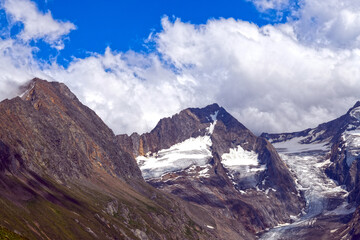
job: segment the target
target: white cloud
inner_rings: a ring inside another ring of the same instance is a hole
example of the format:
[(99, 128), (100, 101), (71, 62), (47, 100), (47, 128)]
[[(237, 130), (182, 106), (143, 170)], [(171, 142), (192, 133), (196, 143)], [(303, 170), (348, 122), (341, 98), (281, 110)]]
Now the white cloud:
[(163, 54), (165, 59), (172, 62), (184, 74), (191, 76), (196, 79), (197, 85), (193, 87), (199, 98), (197, 102), (207, 104), (201, 99), (210, 99), (223, 105), (242, 121), (246, 125), (257, 132), (264, 131), (279, 131), (294, 130), (309, 127), (321, 122), (335, 117), (344, 112), (358, 97), (357, 91), (360, 87), (358, 67), (360, 63), (360, 55), (359, 50), (333, 50), (326, 48), (314, 48), (299, 42), (294, 33), (292, 26), (288, 25), (266, 26), (260, 28), (250, 23), (229, 19), (213, 20), (202, 26), (196, 26), (178, 21), (171, 23), (164, 18), (164, 31), (159, 34), (157, 40), (159, 52)]
[(70, 22), (63, 22), (58, 20), (54, 20), (50, 11), (43, 13), (39, 11), (35, 3), (29, 0), (4, 0), (1, 4), (9, 18), (12, 23), (22, 22), (24, 26), (18, 37), (26, 42), (32, 40), (42, 39), (53, 47), (60, 50), (64, 48), (63, 37), (67, 35), (72, 30), (76, 28), (74, 24)]
[(307, 128), (340, 115), (357, 100), (360, 87), (360, 71), (358, 67), (360, 63), (360, 51), (356, 49), (350, 50), (335, 50), (327, 48), (315, 48), (305, 45), (297, 39), (293, 27), (287, 24), (283, 25), (259, 27), (251, 23), (229, 19), (212, 20), (199, 26), (177, 20), (172, 23), (165, 17), (162, 21), (164, 29), (153, 37), (158, 50), (153, 54), (145, 55), (133, 52), (117, 53), (107, 49), (104, 54), (95, 54), (88, 58), (74, 60), (68, 69), (49, 69), (47, 73), (55, 79), (67, 83), (83, 102), (92, 108), (118, 133), (137, 131), (142, 132), (151, 130), (160, 118), (171, 115), (187, 107), (203, 106), (215, 102), (223, 106), (248, 127), (257, 133), (264, 131), (292, 131)]
[(279, 16), (282, 16), (282, 12), (286, 11), (290, 12), (288, 18), (288, 24), (294, 26), (294, 30), (299, 40), (306, 44), (315, 47), (320, 47), (341, 48), (346, 49), (351, 48), (360, 47), (360, 2), (351, 0), (329, 0), (325, 1), (321, 0), (298, 0), (294, 1), (284, 0), (249, 0), (256, 6), (259, 11), (272, 13), (271, 10), (275, 10)]
[(0, 40), (0, 99), (11, 98), (15, 95), (19, 93), (19, 85), (26, 83), (30, 79), (36, 76), (47, 78), (48, 76), (44, 75), (42, 71), (40, 70), (38, 62), (33, 58), (33, 51), (35, 50), (30, 47), (22, 45), (11, 39), (7, 39), (3, 40)]
[(360, 47), (360, 1), (344, 0), (341, 1), (335, 0), (322, 1), (318, 0), (305, 0), (302, 2), (302, 6), (296, 13), (299, 18), (294, 24), (299, 39), (309, 44), (320, 46), (340, 48), (356, 48)]
[[(273, 132), (301, 130), (340, 116), (359, 98), (360, 82), (360, 51), (357, 46), (358, 36), (357, 29), (353, 23), (357, 18), (356, 5), (344, 7), (352, 2), (343, 1), (342, 11), (351, 11), (350, 15), (341, 11), (332, 11), (331, 7), (307, 5), (303, 3), (297, 13), (301, 18), (282, 24), (260, 27), (247, 22), (231, 19), (211, 20), (202, 25), (195, 25), (178, 20), (171, 22), (166, 18), (162, 19), (163, 30), (153, 35), (149, 40), (155, 42), (156, 49), (153, 53), (147, 54), (132, 52), (117, 52), (107, 48), (104, 54), (95, 53), (90, 57), (73, 60), (66, 69), (55, 64), (45, 66), (32, 59), (32, 49), (10, 40), (0, 40), (0, 63), (5, 64), (0, 70), (8, 78), (0, 79), (1, 87), (12, 78), (25, 79), (38, 74), (67, 84), (75, 93), (83, 103), (93, 108), (116, 133), (142, 132), (151, 130), (160, 118), (169, 116), (187, 107), (200, 107), (215, 102), (223, 106), (248, 127), (257, 133), (264, 131)], [(313, 28), (309, 24), (307, 33), (307, 19), (315, 15), (319, 18), (318, 25)], [(330, 27), (322, 32), (324, 24)], [(0, 96), (5, 96), (5, 91), (0, 92)], [(343, 31), (341, 38), (337, 35)], [(341, 27), (335, 28), (337, 23)], [(340, 6), (334, 1), (335, 6)]]
[(289, 0), (249, 0), (254, 3), (258, 10), (264, 12), (270, 9), (278, 10), (282, 10), (288, 7), (289, 5)]

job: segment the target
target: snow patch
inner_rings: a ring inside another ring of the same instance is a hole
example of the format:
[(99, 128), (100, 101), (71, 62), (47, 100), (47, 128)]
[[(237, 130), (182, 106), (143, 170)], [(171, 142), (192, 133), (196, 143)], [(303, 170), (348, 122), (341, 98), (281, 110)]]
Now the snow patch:
[(350, 116), (356, 118), (358, 120), (360, 120), (360, 107), (356, 107), (358, 108), (354, 108), (350, 113)]
[(213, 134), (214, 129), (217, 122), (217, 116), (219, 111), (214, 112), (216, 113), (210, 115), (210, 117), (212, 121), (212, 122), (208, 128), (207, 127), (208, 132), (210, 135)]
[(217, 118), (219, 111), (214, 112), (216, 113), (210, 115), (210, 117), (214, 123), (217, 119)]
[(238, 166), (257, 166), (259, 165), (258, 158), (258, 154), (257, 154), (253, 151), (245, 151), (240, 145), (236, 148), (230, 149), (230, 153), (225, 153), (221, 156), (222, 160), (222, 164), (226, 167), (232, 168)]
[(355, 160), (360, 157), (360, 129), (354, 129), (356, 130), (345, 131), (342, 136), (343, 141), (345, 141), (345, 145), (347, 148), (346, 164), (350, 167)]
[(31, 90), (35, 87), (35, 83), (33, 82), (30, 87), (31, 88), (26, 89), (26, 90), (18, 96), (22, 99), (23, 99), (23, 97), (27, 95), (30, 91), (33, 91)]
[(215, 126), (217, 122), (217, 120), (215, 120), (215, 121), (211, 123), (209, 127), (207, 129), (208, 132), (211, 136), (213, 134)]
[(258, 181), (259, 172), (266, 170), (266, 165), (259, 165), (258, 155), (253, 151), (245, 151), (240, 145), (235, 148), (230, 149), (229, 153), (224, 153), (221, 157), (221, 162), (225, 168), (229, 171), (228, 175), (234, 184), (239, 186), (239, 187), (244, 189), (257, 187)]
[(324, 215), (347, 215), (352, 213), (355, 212), (356, 208), (351, 206), (346, 202), (343, 203), (343, 204), (339, 206), (335, 209), (331, 211), (326, 212)]
[(214, 227), (210, 225), (206, 225), (206, 227), (210, 229), (214, 229)]
[(144, 156), (138, 156), (136, 159), (144, 179), (158, 178), (167, 173), (172, 172), (184, 170), (194, 165), (199, 166), (203, 166), (207, 164), (209, 159), (212, 157), (210, 148), (212, 144), (210, 136), (200, 136), (196, 138), (190, 138), (180, 143), (174, 145), (167, 149), (160, 150), (159, 152), (151, 154)]
[(199, 177), (208, 178), (210, 177), (210, 174), (208, 173), (210, 169), (210, 167), (212, 166), (208, 165), (206, 167), (198, 172), (199, 176)]
[(328, 151), (330, 150), (330, 146), (328, 145), (328, 141), (316, 142), (311, 143), (307, 144), (301, 142), (307, 138), (308, 137), (296, 137), (286, 141), (273, 143), (273, 146), (279, 151), (277, 152), (286, 153), (296, 153), (310, 151)]

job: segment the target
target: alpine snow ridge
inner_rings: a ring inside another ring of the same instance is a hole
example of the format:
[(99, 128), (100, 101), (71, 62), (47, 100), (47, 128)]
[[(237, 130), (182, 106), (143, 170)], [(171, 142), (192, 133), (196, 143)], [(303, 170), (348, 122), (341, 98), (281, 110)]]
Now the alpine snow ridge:
[[(360, 239), (359, 224), (359, 213), (360, 207), (357, 207), (357, 211), (354, 213), (356, 206), (360, 206), (360, 163), (359, 159), (360, 155), (360, 102), (357, 102), (347, 113), (340, 117), (329, 122), (321, 124), (315, 128), (293, 133), (271, 134), (265, 133), (261, 135), (271, 141), (279, 152), (281, 156), (288, 165), (295, 173), (299, 181), (299, 186), (305, 190), (305, 196), (307, 199), (307, 214), (298, 222), (284, 228), (273, 231), (267, 237), (281, 238), (282, 237), (306, 239), (306, 236), (318, 236), (319, 238), (334, 239)], [(310, 223), (314, 226), (322, 229), (314, 231), (314, 229), (303, 227)]]
[(215, 103), (204, 108), (192, 108), (186, 109), (171, 117), (162, 119), (151, 132), (140, 135), (135, 133), (130, 136), (126, 135), (117, 136), (118, 143), (136, 158), (143, 176), (148, 183), (161, 190), (175, 195), (185, 200), (206, 208), (213, 213), (213, 217), (217, 220), (212, 227), (221, 230), (223, 239), (235, 239), (236, 233), (245, 239), (254, 239), (255, 235), (275, 226), (294, 221), (300, 214), (305, 205), (302, 197), (296, 186), (293, 177), (271, 144), (263, 138), (257, 137), (221, 107)]

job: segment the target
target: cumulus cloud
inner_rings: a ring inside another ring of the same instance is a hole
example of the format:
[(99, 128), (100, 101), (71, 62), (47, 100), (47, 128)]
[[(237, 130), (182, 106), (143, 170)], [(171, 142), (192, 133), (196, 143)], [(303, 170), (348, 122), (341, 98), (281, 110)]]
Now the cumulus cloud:
[(196, 26), (176, 20), (173, 24), (164, 18), (163, 23), (164, 31), (158, 34), (158, 50), (164, 58), (173, 63), (185, 75), (191, 76), (197, 83), (193, 88), (199, 95), (198, 103), (207, 104), (200, 99), (211, 99), (223, 105), (249, 127), (257, 132), (264, 131), (274, 131), (295, 130), (311, 126), (322, 121), (328, 120), (346, 111), (344, 107), (352, 104), (358, 96), (356, 89), (360, 89), (359, 73), (357, 67), (360, 62), (359, 50), (333, 50), (326, 48), (314, 48), (299, 41), (291, 25), (264, 26), (260, 28), (253, 24), (232, 19), (209, 20), (206, 25)]
[(59, 50), (64, 49), (63, 37), (76, 28), (74, 24), (70, 22), (63, 22), (58, 20), (54, 20), (50, 11), (43, 13), (39, 11), (35, 3), (29, 0), (3, 0), (2, 5), (11, 22), (14, 23), (19, 22), (23, 23), (23, 29), (20, 33), (18, 37), (26, 42), (30, 40), (35, 40), (42, 39), (53, 47)]
[(289, 12), (288, 17), (288, 24), (293, 26), (298, 39), (307, 45), (310, 45), (314, 47), (347, 48), (356, 48), (360, 47), (360, 2), (351, 0), (329, 0), (325, 1), (319, 0), (298, 0), (294, 1), (284, 0), (249, 0), (256, 6), (259, 11), (272, 13), (272, 10), (276, 11), (278, 15), (282, 16), (281, 12)]
[(249, 0), (252, 1), (259, 11), (265, 12), (266, 11), (270, 9), (278, 10), (282, 10), (288, 7), (290, 3), (289, 4), (289, 0)]
[(152, 38), (156, 45), (156, 52), (146, 55), (133, 52), (119, 53), (107, 49), (104, 54), (96, 54), (84, 59), (77, 59), (66, 69), (49, 69), (48, 73), (55, 79), (67, 83), (75, 92), (83, 102), (92, 108), (118, 133), (144, 132), (152, 129), (160, 118), (171, 115), (187, 107), (204, 106), (215, 101), (223, 106), (248, 127), (257, 133), (264, 131), (276, 132), (300, 130), (334, 118), (345, 112), (357, 100), (360, 87), (358, 66), (360, 62), (360, 51), (356, 49), (350, 50), (334, 50), (327, 48), (314, 48), (299, 41), (292, 26), (286, 24), (282, 25), (260, 27), (247, 22), (231, 19), (211, 20), (202, 25), (195, 25), (178, 20), (171, 22), (166, 18), (162, 19), (163, 30)]
[(34, 49), (28, 46), (19, 43), (11, 39), (2, 39), (0, 42), (0, 99), (10, 98), (19, 93), (19, 86), (25, 83), (31, 79), (36, 76), (47, 78), (48, 76), (43, 73), (39, 68), (39, 64), (33, 57), (33, 53)]
[[(187, 107), (200, 107), (216, 102), (223, 106), (250, 129), (257, 133), (264, 131), (277, 132), (301, 130), (340, 116), (359, 99), (360, 79), (360, 50), (357, 46), (357, 28), (353, 27), (342, 29), (346, 35), (341, 38), (330, 31), (341, 19), (341, 11), (328, 13), (324, 10), (325, 17), (315, 11), (316, 7), (308, 5), (304, 2), (296, 12), (300, 17), (283, 24), (269, 25), (261, 27), (251, 23), (233, 19), (214, 19), (201, 26), (183, 22), (179, 19), (171, 21), (166, 17), (162, 19), (163, 30), (152, 35), (149, 40), (155, 44), (155, 50), (148, 54), (133, 52), (117, 52), (108, 48), (102, 53), (93, 53), (90, 57), (74, 59), (67, 68), (55, 64), (43, 65), (32, 58), (32, 49), (10, 40), (0, 40), (0, 63), (7, 63), (2, 70), (9, 79), (24, 79), (33, 75), (42, 74), (45, 78), (66, 83), (82, 102), (95, 110), (106, 123), (117, 133), (145, 132), (151, 130), (160, 118), (167, 117)], [(314, 29), (307, 25), (307, 16), (316, 15), (320, 19)], [(321, 33), (321, 24), (333, 26)], [(357, 11), (354, 5), (351, 11), (356, 15)], [(349, 10), (350, 6), (342, 8)], [(311, 33), (306, 32), (307, 27)]]
[(325, 47), (342, 48), (356, 48), (360, 47), (360, 1), (343, 0), (341, 1), (336, 0), (320, 1), (303, 0), (301, 3), (301, 7), (296, 13), (298, 20), (294, 22), (295, 30), (300, 40), (304, 41), (307, 44)]

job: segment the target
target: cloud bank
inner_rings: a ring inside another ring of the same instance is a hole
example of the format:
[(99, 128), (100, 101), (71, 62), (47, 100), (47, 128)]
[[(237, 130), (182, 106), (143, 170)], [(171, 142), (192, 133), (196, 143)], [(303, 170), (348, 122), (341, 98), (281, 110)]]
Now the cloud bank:
[[(187, 107), (201, 107), (217, 101), (247, 127), (257, 133), (266, 132), (277, 132), (301, 130), (334, 118), (344, 113), (359, 98), (360, 82), (360, 63), (359, 34), (356, 22), (360, 11), (359, 4), (348, 1), (329, 1), (329, 5), (322, 1), (300, 1), (299, 7), (291, 13), (292, 18), (283, 24), (277, 24), (260, 27), (251, 23), (233, 19), (211, 19), (206, 24), (198, 25), (183, 22), (179, 19), (172, 21), (165, 17), (162, 21), (163, 30), (150, 36), (148, 41), (156, 46), (154, 51), (147, 54), (130, 51), (126, 52), (117, 52), (108, 48), (102, 53), (93, 53), (90, 57), (74, 59), (66, 69), (55, 63), (45, 65), (33, 59), (31, 46), (8, 39), (0, 40), (0, 62), (4, 63), (1, 75), (8, 76), (0, 80), (1, 88), (21, 83), (34, 75), (66, 83), (82, 102), (95, 110), (106, 123), (117, 133), (145, 132), (151, 130), (160, 118), (167, 117)], [(288, 11), (286, 1), (263, 1), (270, 9), (279, 6), (277, 11)], [(39, 35), (46, 39), (47, 29)], [(2, 98), (7, 95), (5, 90), (0, 92)], [(41, 18), (43, 22), (57, 20)], [(317, 19), (315, 25), (309, 24), (313, 19)], [(63, 32), (59, 31), (59, 36), (64, 36)], [(22, 31), (18, 37), (22, 38)]]

